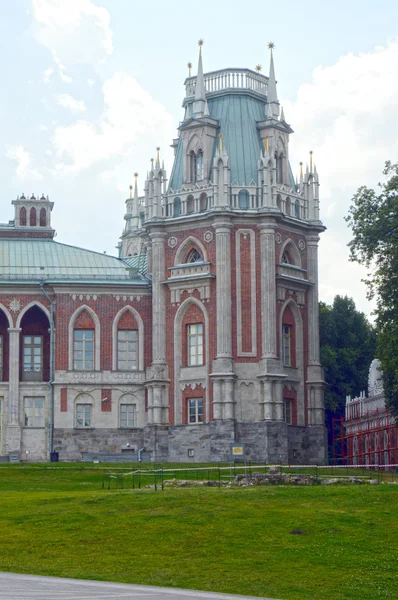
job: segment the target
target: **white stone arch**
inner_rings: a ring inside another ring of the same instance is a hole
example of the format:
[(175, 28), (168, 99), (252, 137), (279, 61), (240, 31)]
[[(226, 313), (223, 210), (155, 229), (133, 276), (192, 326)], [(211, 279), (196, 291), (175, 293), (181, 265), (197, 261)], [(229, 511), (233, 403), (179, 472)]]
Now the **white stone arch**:
[(174, 264), (177, 265), (182, 263), (183, 256), (186, 248), (190, 243), (197, 247), (200, 251), (203, 257), (203, 261), (206, 262), (208, 261), (207, 252), (205, 247), (201, 241), (197, 238), (193, 236), (189, 236), (181, 243), (176, 252)]
[(199, 369), (203, 373), (201, 378), (205, 377), (206, 383), (203, 387), (206, 389), (206, 419), (209, 420), (209, 392), (208, 377), (210, 361), (209, 354), (209, 319), (207, 310), (203, 303), (195, 297), (191, 296), (184, 301), (179, 307), (176, 313), (174, 321), (174, 413), (174, 424), (182, 424), (182, 405), (181, 401), (182, 395), (180, 385), (180, 371), (182, 363), (182, 345), (181, 341), (182, 331), (182, 322), (185, 314), (191, 305), (195, 305), (199, 307), (204, 315), (205, 331), (205, 353), (206, 361), (204, 366), (190, 367), (199, 374)]
[(300, 251), (294, 241), (290, 238), (287, 238), (280, 248), (279, 259), (280, 264), (282, 261), (283, 254), (287, 249), (293, 260), (293, 265), (301, 268), (302, 264)]
[(125, 312), (130, 312), (136, 320), (138, 328), (138, 371), (144, 371), (144, 323), (139, 313), (132, 307), (128, 305), (122, 308), (115, 317), (112, 326), (112, 370), (117, 371), (117, 336), (118, 324), (120, 319)]
[(187, 154), (188, 156), (191, 151), (194, 151), (196, 155), (198, 151), (202, 149), (203, 152), (202, 143), (200, 139), (195, 132), (190, 138), (187, 145)]
[(93, 309), (86, 305), (83, 305), (77, 308), (70, 318), (68, 328), (68, 369), (73, 371), (73, 334), (75, 321), (81, 312), (87, 311), (93, 319), (95, 328), (94, 339), (94, 371), (100, 371), (100, 333), (101, 335), (99, 318)]
[[(297, 377), (299, 380), (297, 387), (297, 425), (305, 425), (304, 392), (304, 350), (303, 327), (303, 322), (301, 313), (299, 308), (295, 301), (291, 298), (288, 298), (283, 304), (281, 308), (279, 322), (279, 342), (280, 354), (281, 356), (282, 342), (282, 329), (284, 313), (287, 307), (289, 307), (293, 315), (295, 322), (295, 339), (296, 343), (295, 347), (296, 361), (296, 366), (294, 369), (297, 373)], [(295, 380), (295, 386), (297, 383)]]
[(73, 403), (73, 427), (77, 427), (77, 404), (89, 404), (91, 407), (91, 419), (90, 428), (94, 428), (94, 412), (95, 402), (94, 398), (90, 393), (84, 392), (80, 392), (75, 396)]
[(22, 319), (28, 310), (34, 306), (36, 306), (42, 310), (44, 312), (48, 319), (49, 325), (50, 323), (50, 313), (49, 311), (44, 305), (37, 301), (32, 301), (22, 309), (22, 310), (18, 316), (16, 324), (16, 328), (20, 328)]
[(12, 317), (10, 313), (6, 307), (1, 303), (0, 304), (0, 309), (5, 315), (8, 321), (9, 327), (9, 328), (13, 328), (14, 326)]

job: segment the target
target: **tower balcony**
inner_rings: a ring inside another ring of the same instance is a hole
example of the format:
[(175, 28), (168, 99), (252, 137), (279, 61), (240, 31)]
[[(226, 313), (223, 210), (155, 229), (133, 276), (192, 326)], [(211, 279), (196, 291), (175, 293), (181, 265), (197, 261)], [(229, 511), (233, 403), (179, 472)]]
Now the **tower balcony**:
[[(247, 91), (254, 92), (261, 95), (265, 101), (267, 95), (268, 77), (249, 69), (233, 68), (229, 68), (207, 73), (204, 76), (206, 96), (210, 98), (226, 91), (233, 92), (240, 92)], [(186, 95), (186, 99), (194, 96), (196, 85), (196, 75), (185, 79)]]

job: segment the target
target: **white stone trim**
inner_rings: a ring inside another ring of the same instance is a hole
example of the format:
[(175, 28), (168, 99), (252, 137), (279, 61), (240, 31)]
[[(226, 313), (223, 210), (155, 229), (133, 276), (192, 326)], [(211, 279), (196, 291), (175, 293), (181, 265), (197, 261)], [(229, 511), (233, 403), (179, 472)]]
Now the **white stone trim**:
[(94, 342), (94, 371), (100, 371), (100, 351), (101, 347), (100, 342), (100, 322), (96, 312), (87, 305), (83, 305), (77, 309), (71, 316), (68, 327), (68, 368), (71, 372), (73, 369), (73, 338), (74, 324), (79, 314), (85, 310), (89, 313), (93, 320), (95, 328)]
[(50, 313), (46, 307), (39, 302), (37, 301), (32, 301), (22, 309), (18, 317), (15, 328), (20, 328), (21, 326), (21, 322), (23, 317), (28, 310), (34, 306), (36, 306), (42, 310), (44, 312), (48, 319), (48, 320), (50, 324)]
[[(294, 386), (297, 391), (297, 425), (305, 425), (304, 394), (304, 363), (303, 322), (300, 310), (295, 301), (291, 298), (286, 300), (281, 308), (279, 323), (279, 345), (280, 353), (281, 355), (282, 341), (282, 326), (285, 309), (289, 306), (293, 315), (295, 321), (296, 353), (296, 367), (299, 383), (294, 382)], [(283, 367), (286, 373), (290, 368)]]
[(0, 304), (0, 310), (2, 310), (8, 320), (9, 328), (13, 328), (14, 327), (13, 320), (7, 308), (1, 303)]
[[(204, 316), (205, 328), (205, 335), (206, 377), (205, 384), (201, 384), (208, 390), (208, 374), (210, 370), (209, 343), (209, 319), (207, 311), (203, 303), (195, 297), (189, 297), (179, 307), (176, 313), (174, 321), (174, 425), (182, 424), (182, 396), (180, 387), (183, 382), (180, 381), (180, 375), (182, 360), (182, 342), (181, 338), (182, 332), (182, 323), (184, 316), (190, 305), (194, 304), (202, 310)], [(209, 395), (207, 392), (206, 397), (206, 417), (209, 422)], [(192, 382), (186, 381), (190, 384)]]
[(290, 238), (287, 238), (282, 245), (279, 251), (279, 263), (281, 263), (283, 254), (287, 247), (287, 246), (291, 246), (292, 250), (292, 253), (294, 261), (294, 265), (300, 267), (301, 269), (302, 265), (301, 254), (297, 246), (294, 241)]
[(125, 312), (130, 312), (136, 320), (138, 328), (138, 370), (143, 372), (144, 366), (144, 323), (139, 313), (131, 306), (124, 306), (117, 314), (114, 319), (112, 326), (112, 370), (117, 371), (117, 338), (118, 324), (120, 319)]
[[(255, 232), (251, 229), (238, 229), (235, 234), (236, 246), (236, 314), (237, 336), (237, 355), (243, 357), (253, 357), (257, 356), (257, 334), (256, 311), (256, 267), (255, 244)], [(240, 250), (240, 238), (247, 235), (250, 237), (250, 257), (251, 261), (250, 268), (250, 288), (251, 328), (251, 350), (244, 352), (242, 349), (242, 333), (243, 325), (242, 321), (241, 290), (241, 273)]]
[(202, 253), (203, 258), (203, 262), (208, 262), (208, 258), (206, 249), (202, 242), (197, 238), (193, 236), (189, 236), (181, 243), (176, 252), (175, 258), (174, 265), (184, 264), (182, 261), (182, 256), (184, 252), (185, 247), (190, 243), (198, 247)]

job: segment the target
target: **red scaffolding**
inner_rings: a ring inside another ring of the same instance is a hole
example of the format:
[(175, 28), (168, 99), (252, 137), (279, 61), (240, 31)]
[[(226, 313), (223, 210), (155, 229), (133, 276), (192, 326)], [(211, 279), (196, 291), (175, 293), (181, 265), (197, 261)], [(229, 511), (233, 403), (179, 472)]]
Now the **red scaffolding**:
[(388, 409), (376, 410), (361, 414), (357, 413), (350, 419), (341, 418), (332, 420), (332, 440), (333, 460), (335, 464), (373, 466), (381, 467), (387, 469), (398, 463), (398, 426)]

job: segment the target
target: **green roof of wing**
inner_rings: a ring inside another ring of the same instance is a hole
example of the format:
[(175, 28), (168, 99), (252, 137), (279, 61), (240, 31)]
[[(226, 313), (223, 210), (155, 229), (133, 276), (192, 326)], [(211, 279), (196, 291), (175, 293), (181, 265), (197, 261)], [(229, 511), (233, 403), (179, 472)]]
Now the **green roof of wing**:
[(223, 146), (228, 154), (231, 171), (231, 184), (236, 182), (239, 186), (257, 185), (257, 175), (258, 163), (261, 153), (261, 139), (256, 123), (265, 119), (265, 102), (247, 95), (227, 94), (208, 101), (210, 115), (215, 119), (219, 119), (219, 129), (223, 136)]
[(0, 280), (34, 280), (99, 281), (104, 282), (108, 281), (124, 283), (143, 283), (138, 271), (131, 266), (127, 266), (121, 259), (107, 255), (45, 239), (0, 239)]
[(129, 267), (133, 268), (133, 269), (138, 271), (141, 274), (145, 275), (147, 272), (147, 255), (145, 254), (142, 254), (138, 255), (130, 256), (123, 258), (123, 261), (129, 265)]

